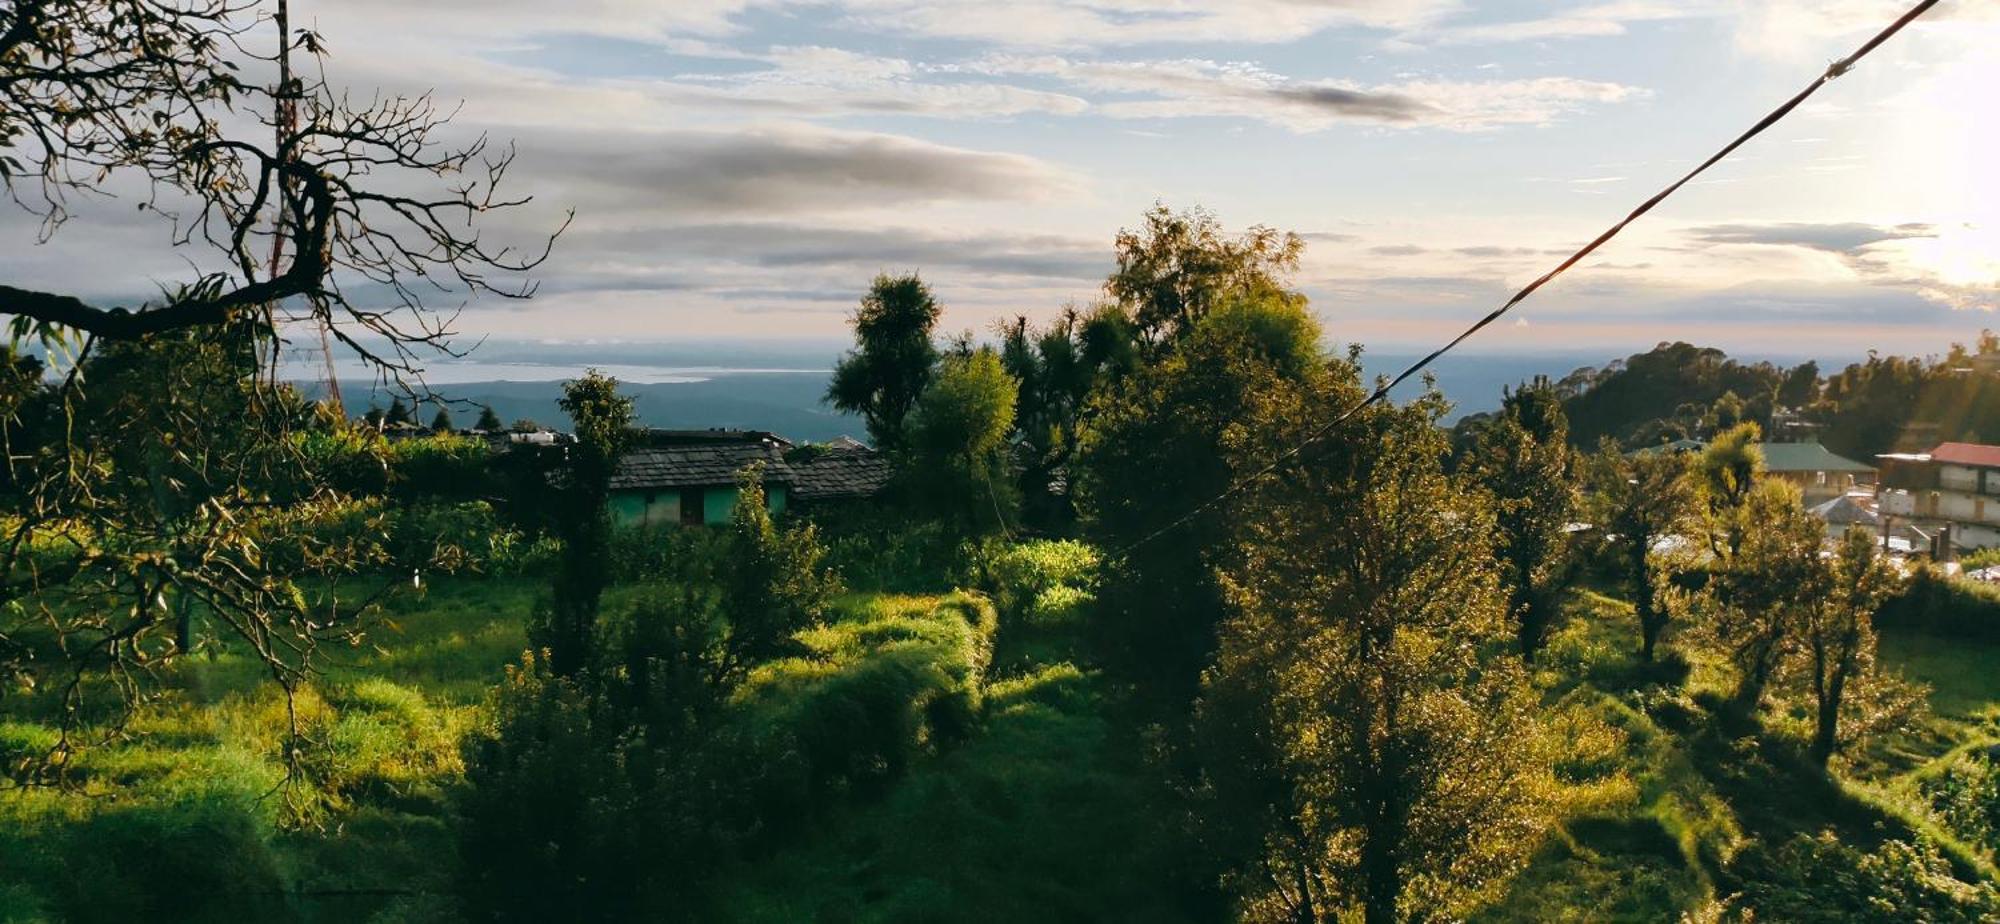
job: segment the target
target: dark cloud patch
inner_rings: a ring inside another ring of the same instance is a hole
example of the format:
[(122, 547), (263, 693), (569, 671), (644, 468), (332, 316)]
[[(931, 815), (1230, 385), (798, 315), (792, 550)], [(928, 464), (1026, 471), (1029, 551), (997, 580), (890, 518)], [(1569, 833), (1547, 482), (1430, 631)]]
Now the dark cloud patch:
[(1883, 241), (1934, 236), (1930, 225), (1911, 223), (1890, 227), (1849, 221), (1845, 223), (1781, 223), (1759, 224), (1744, 223), (1709, 225), (1691, 229), (1685, 233), (1694, 242), (1705, 245), (1732, 244), (1755, 244), (1799, 247), (1848, 256), (1856, 255), (1869, 246)]
[(1391, 92), (1372, 92), (1324, 85), (1283, 84), (1266, 88), (1263, 92), (1274, 100), (1336, 115), (1394, 123), (1409, 123), (1439, 112), (1436, 107), (1410, 96)]
[(850, 307), (875, 273), (917, 271), (944, 288), (960, 291), (983, 289), (1006, 291), (1039, 288), (1084, 293), (1096, 290), (1114, 264), (1106, 242), (1073, 237), (999, 232), (949, 233), (913, 228), (860, 228), (785, 222), (718, 222), (703, 224), (581, 229), (563, 239), (564, 250), (542, 268), (543, 290), (547, 294), (592, 292), (690, 294), (745, 303), (785, 303), (807, 308), (832, 303)]
[(1369, 253), (1380, 256), (1413, 256), (1428, 252), (1426, 248), (1416, 245), (1401, 244), (1397, 245), (1383, 245), (1371, 247)]
[(523, 172), (551, 178), (567, 192), (582, 216), (647, 212), (667, 216), (799, 213), (942, 201), (1042, 199), (1073, 189), (1075, 180), (1059, 168), (1031, 157), (945, 146), (894, 135), (797, 129), (726, 132), (688, 132), (545, 136), (521, 141)]

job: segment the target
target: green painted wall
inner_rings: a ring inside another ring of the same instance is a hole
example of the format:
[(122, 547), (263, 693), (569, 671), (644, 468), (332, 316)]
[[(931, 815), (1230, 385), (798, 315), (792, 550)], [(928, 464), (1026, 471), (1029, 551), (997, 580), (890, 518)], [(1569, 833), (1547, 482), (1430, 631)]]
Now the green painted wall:
[[(623, 526), (646, 525), (677, 525), (681, 522), (680, 493), (677, 489), (663, 489), (651, 493), (652, 499), (648, 501), (648, 491), (613, 491), (609, 504), (614, 524)], [(731, 522), (738, 492), (734, 487), (707, 488), (703, 493), (703, 522), (708, 525), (723, 525)], [(774, 514), (782, 514), (787, 507), (788, 493), (784, 485), (769, 485), (767, 489), (767, 502)]]
[[(704, 495), (704, 523), (708, 525), (724, 525), (731, 521), (739, 492), (733, 487), (707, 489)], [(787, 492), (783, 485), (766, 485), (767, 504), (774, 514), (782, 514), (786, 508)]]

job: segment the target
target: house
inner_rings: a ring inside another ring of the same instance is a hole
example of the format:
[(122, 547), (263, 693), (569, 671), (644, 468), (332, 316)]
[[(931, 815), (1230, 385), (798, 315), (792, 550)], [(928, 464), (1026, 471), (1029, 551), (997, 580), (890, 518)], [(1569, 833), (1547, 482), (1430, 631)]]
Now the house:
[(1763, 457), (1766, 475), (1791, 482), (1799, 488), (1808, 506), (1815, 506), (1876, 482), (1875, 466), (1840, 457), (1816, 442), (1753, 444)]
[(775, 515), (797, 506), (821, 505), (872, 498), (888, 484), (892, 470), (887, 458), (853, 439), (822, 446), (799, 446), (766, 430), (646, 430), (621, 460), (610, 484), (612, 517), (618, 525), (717, 525), (731, 521), (737, 504), (739, 474), (753, 465), (762, 465), (766, 503)]
[(1924, 453), (1891, 453), (1878, 456), (1882, 469), (1879, 511), (1886, 516), (1898, 517), (1929, 526), (1950, 526), (1951, 543), (1958, 548), (1980, 548), (2000, 545), (2000, 446), (1945, 441)]

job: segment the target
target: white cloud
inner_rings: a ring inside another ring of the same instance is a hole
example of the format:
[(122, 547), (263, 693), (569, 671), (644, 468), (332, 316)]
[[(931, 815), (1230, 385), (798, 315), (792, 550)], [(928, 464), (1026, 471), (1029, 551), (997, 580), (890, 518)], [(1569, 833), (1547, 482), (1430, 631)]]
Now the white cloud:
[(1644, 90), (1619, 84), (1559, 77), (1501, 81), (1406, 80), (1396, 83), (1367, 85), (1350, 81), (1305, 81), (1288, 78), (1253, 64), (1192, 59), (1156, 61), (1073, 61), (1058, 57), (991, 56), (964, 68), (978, 73), (1049, 75), (1096, 93), (1143, 97), (1100, 100), (1096, 110), (1113, 118), (1238, 117), (1256, 119), (1305, 133), (1352, 121), (1394, 126), (1476, 130), (1512, 125), (1539, 125), (1594, 104), (1618, 103), (1646, 95)]
[(1479, 24), (1453, 26), (1403, 33), (1398, 40), (1413, 45), (1497, 44), (1512, 42), (1613, 36), (1624, 35), (1632, 23), (1672, 20), (1710, 15), (1717, 11), (1710, 4), (1701, 2), (1660, 3), (1647, 0), (1621, 0), (1567, 10), (1536, 18)]

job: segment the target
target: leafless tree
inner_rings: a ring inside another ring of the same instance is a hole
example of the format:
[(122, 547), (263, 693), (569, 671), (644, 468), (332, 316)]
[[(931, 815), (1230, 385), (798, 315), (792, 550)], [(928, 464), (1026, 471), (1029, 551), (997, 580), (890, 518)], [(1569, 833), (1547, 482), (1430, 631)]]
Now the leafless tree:
[[(31, 687), (60, 705), (66, 732), (80, 723), (84, 693), (110, 685), (129, 705), (147, 671), (190, 650), (185, 612), (197, 607), (289, 692), (314, 673), (315, 653), (328, 640), (355, 641), (364, 612), (388, 586), (378, 578), (357, 594), (334, 585), (381, 565), (381, 548), (317, 535), (307, 521), (344, 501), (300, 449), (299, 431), (326, 422), (292, 389), (270, 384), (286, 320), (318, 324), (385, 375), (401, 379), (431, 351), (448, 351), (457, 302), (479, 295), (524, 299), (534, 291), (525, 275), (547, 257), (553, 233), (522, 249), (488, 242), (480, 223), (529, 200), (500, 192), (514, 152), (477, 137), (449, 138), (451, 112), (426, 95), (354, 97), (327, 77), (324, 40), (289, 23), (283, 0), (14, 0), (0, 7), (0, 180), (13, 204), (39, 220), (43, 239), (61, 232), (85, 200), (136, 200), (139, 212), (158, 216), (162, 245), (187, 258), (193, 278), (140, 305), (96, 305), (72, 291), (40, 291), (0, 282), (0, 315), (9, 316), (14, 349), (0, 350), (0, 435), (6, 450), (0, 520), (0, 691)], [(68, 362), (59, 379), (19, 348), (31, 337)], [(72, 745), (67, 734), (47, 765), (59, 771)], [(304, 573), (327, 579), (302, 588)]]

